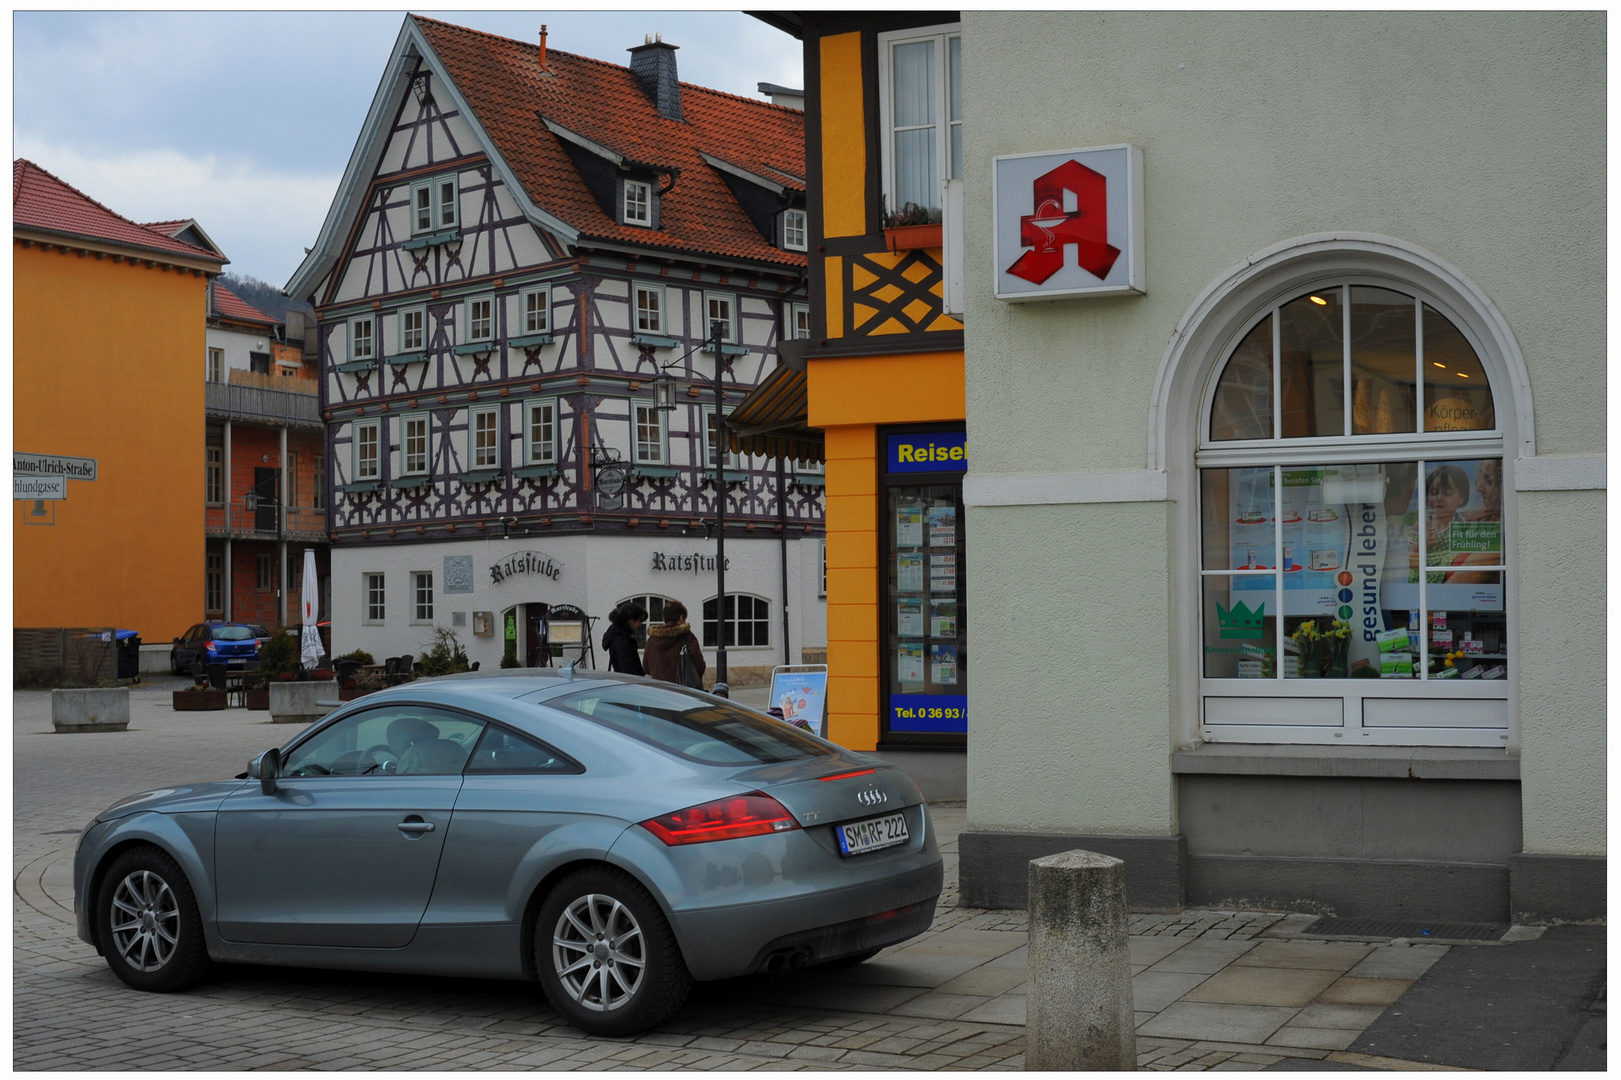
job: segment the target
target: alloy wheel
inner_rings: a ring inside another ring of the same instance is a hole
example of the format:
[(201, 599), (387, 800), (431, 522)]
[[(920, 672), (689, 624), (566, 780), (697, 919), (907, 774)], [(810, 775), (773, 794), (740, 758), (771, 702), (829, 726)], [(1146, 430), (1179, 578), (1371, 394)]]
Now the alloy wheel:
[(579, 897), (564, 909), (553, 931), (552, 954), (554, 969), (563, 989), (583, 1008), (608, 1013), (629, 1004), (640, 988), (646, 968), (646, 943), (640, 926), (628, 907), (608, 894), (591, 893)]
[(138, 972), (157, 972), (170, 962), (178, 943), (180, 915), (178, 902), (172, 889), (160, 876), (148, 870), (136, 870), (127, 875), (118, 885), (112, 896), (111, 928), (114, 947), (123, 961)]

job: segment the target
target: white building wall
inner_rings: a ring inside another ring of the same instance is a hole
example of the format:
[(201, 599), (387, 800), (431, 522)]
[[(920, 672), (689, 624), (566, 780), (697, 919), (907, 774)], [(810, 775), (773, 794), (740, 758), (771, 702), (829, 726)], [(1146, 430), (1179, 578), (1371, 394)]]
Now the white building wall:
[(271, 340), (267, 333), (251, 334), (236, 330), (213, 327), (205, 329), (205, 342), (208, 349), (218, 348), (223, 350), (225, 372), (222, 381), (229, 381), (229, 370), (251, 370), (250, 353), (257, 352), (269, 355)]
[[(1154, 382), (1178, 322), (1206, 288), (1257, 252), (1298, 236), (1343, 230), (1389, 236), (1436, 254), (1478, 285), (1511, 328), (1529, 368), (1538, 455), (1605, 455), (1605, 22), (1602, 13), (1167, 13), (963, 12), (967, 405), (975, 476), (990, 484), (1011, 473), (1090, 474), (1149, 470)], [(1167, 756), (1184, 737), (1175, 720), (1196, 688), (1177, 678), (1177, 625), (1190, 601), (1174, 588), (1190, 506), (1149, 494), (1147, 500), (969, 508), (974, 657), (969, 802), (974, 827), (1167, 834), (1179, 829)], [(1519, 502), (1519, 720), (1525, 851), (1588, 854), (1605, 850), (1605, 667), (1570, 661), (1581, 628), (1606, 625), (1601, 578), (1578, 578), (1579, 551), (1602, 551), (1604, 491), (1524, 492)], [(994, 155), (1126, 143), (1145, 150), (1148, 295), (1013, 305), (994, 300), (990, 163)], [(1190, 461), (1167, 461), (1173, 493)], [(1193, 414), (1162, 417), (1163, 424), (1194, 425)], [(1509, 409), (1507, 386), (1498, 388), (1500, 417)]]
[[(332, 554), (332, 643), (335, 656), (362, 648), (378, 659), (410, 652), (419, 657), (429, 646), (434, 624), (455, 628), (470, 658), (486, 668), (498, 667), (503, 653), (502, 620), (505, 611), (524, 603), (573, 604), (597, 619), (593, 633), (598, 666), (607, 666), (599, 645), (609, 611), (624, 598), (652, 594), (678, 599), (688, 607), (694, 630), (701, 635), (702, 603), (715, 595), (714, 571), (655, 571), (653, 555), (714, 557), (714, 541), (678, 533), (640, 536), (534, 535), (405, 544), (334, 547)], [(727, 592), (762, 596), (771, 602), (770, 645), (728, 648), (729, 669), (767, 668), (783, 663), (781, 616), (783, 597), (779, 540), (775, 537), (727, 538)], [(789, 541), (789, 604), (792, 662), (799, 663), (802, 644), (826, 642), (825, 601), (804, 598), (803, 567), (819, 565), (819, 539)], [(532, 551), (548, 556), (561, 568), (556, 580), (532, 573), (494, 582), (489, 569), (513, 554)], [(434, 573), (434, 620), (420, 623), (413, 620), (412, 572)], [(372, 571), (385, 574), (386, 606), (382, 624), (367, 623), (363, 575)], [(472, 558), (472, 593), (446, 593), (446, 557)], [(473, 635), (473, 611), (492, 612), (492, 636)], [(466, 614), (466, 626), (453, 626), (457, 612)], [(519, 624), (519, 649), (523, 649), (524, 627)], [(715, 650), (704, 650), (712, 666)]]

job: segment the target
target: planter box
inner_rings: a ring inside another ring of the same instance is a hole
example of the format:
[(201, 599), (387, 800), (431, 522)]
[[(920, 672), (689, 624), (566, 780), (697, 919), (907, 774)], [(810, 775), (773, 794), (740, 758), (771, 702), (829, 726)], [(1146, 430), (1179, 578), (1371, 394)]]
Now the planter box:
[(269, 686), (245, 690), (245, 705), (249, 710), (266, 711), (270, 708)]
[(269, 685), (269, 708), (272, 723), (286, 723), (311, 724), (331, 711), (334, 706), (316, 704), (321, 701), (333, 702), (338, 700), (339, 691), (336, 681), (328, 680), (319, 682), (274, 682)]
[(340, 688), (338, 696), (338, 700), (345, 702), (351, 701), (357, 698), (365, 695), (368, 691), (364, 691), (356, 687), (351, 686)]
[(177, 711), (201, 711), (222, 710), (227, 707), (227, 693), (223, 690), (203, 688), (199, 689), (178, 690), (173, 692), (173, 708)]
[(926, 249), (938, 249), (943, 247), (943, 224), (930, 224), (885, 228), (884, 233), (887, 249), (892, 252), (903, 250)]
[(129, 689), (122, 687), (114, 688), (52, 689), (52, 719), (55, 730), (59, 732), (113, 732), (126, 730), (129, 722)]

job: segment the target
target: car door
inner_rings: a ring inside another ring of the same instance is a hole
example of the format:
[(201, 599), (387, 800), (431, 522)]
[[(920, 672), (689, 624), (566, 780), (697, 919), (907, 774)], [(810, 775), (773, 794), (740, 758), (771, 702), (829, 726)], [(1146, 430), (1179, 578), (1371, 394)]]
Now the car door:
[(183, 671), (187, 670), (196, 660), (196, 653), (198, 645), (199, 634), (204, 628), (200, 625), (194, 625), (186, 631), (175, 648), (177, 662)]
[(455, 711), (405, 703), (392, 703), (355, 713), (313, 733), (288, 749), (274, 791), (266, 795), (260, 785), (247, 785), (224, 802), (218, 813), (215, 859), (219, 931), (228, 940), (265, 944), (395, 948), (409, 944), (431, 897), (450, 818), (462, 780), (462, 770), (483, 729), (483, 719)]

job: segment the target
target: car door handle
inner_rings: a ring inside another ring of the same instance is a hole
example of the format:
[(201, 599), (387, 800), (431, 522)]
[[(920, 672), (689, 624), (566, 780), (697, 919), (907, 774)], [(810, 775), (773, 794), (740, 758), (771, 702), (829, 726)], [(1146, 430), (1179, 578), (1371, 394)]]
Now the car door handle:
[(410, 835), (418, 835), (434, 831), (436, 827), (434, 823), (423, 821), (419, 819), (408, 819), (401, 822), (397, 827), (401, 832)]

